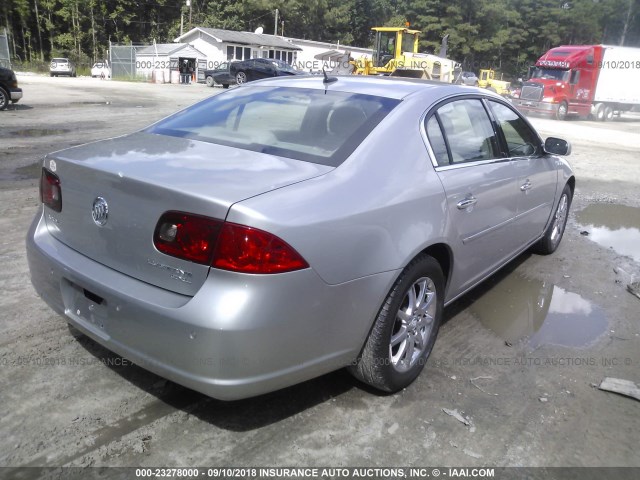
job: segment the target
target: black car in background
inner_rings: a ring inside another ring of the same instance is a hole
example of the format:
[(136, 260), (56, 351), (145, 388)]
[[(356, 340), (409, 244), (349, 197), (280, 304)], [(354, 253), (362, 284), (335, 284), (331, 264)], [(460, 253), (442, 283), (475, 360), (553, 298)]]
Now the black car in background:
[(17, 79), (15, 73), (11, 70), (6, 68), (0, 67), (0, 110), (5, 110), (10, 102), (15, 103), (19, 101), (23, 96), (22, 89), (18, 87)]
[(236, 84), (242, 84), (249, 81), (272, 77), (294, 75), (306, 75), (306, 73), (295, 69), (285, 62), (280, 60), (265, 58), (256, 58), (242, 61), (222, 63), (218, 68), (205, 71), (205, 79), (208, 86), (212, 87), (216, 84), (221, 84), (223, 88), (227, 88), (231, 85)]

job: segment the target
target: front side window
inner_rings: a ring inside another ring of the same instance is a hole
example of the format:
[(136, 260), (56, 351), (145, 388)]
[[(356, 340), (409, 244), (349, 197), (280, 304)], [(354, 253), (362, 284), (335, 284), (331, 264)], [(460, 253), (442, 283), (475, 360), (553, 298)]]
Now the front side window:
[(451, 163), (471, 162), (500, 158), (500, 149), (489, 118), (480, 99), (464, 99), (450, 102), (440, 107), (436, 112), (444, 133), (449, 149)]
[(540, 149), (538, 136), (526, 123), (518, 114), (508, 107), (498, 102), (490, 101), (489, 103), (494, 116), (504, 135), (507, 144), (509, 157), (528, 156), (538, 154)]

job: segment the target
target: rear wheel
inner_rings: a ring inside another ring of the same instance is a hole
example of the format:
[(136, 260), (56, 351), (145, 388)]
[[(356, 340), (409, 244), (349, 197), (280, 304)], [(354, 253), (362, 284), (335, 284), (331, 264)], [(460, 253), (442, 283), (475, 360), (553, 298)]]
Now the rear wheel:
[(561, 102), (557, 109), (556, 114), (556, 118), (559, 120), (565, 120), (567, 116), (568, 111), (568, 107), (567, 103), (564, 101), (562, 102)]
[(240, 85), (246, 83), (247, 79), (246, 73), (242, 71), (240, 71), (236, 73), (236, 81), (238, 85)]
[(4, 88), (0, 87), (0, 111), (6, 109), (9, 103), (9, 98), (10, 98), (8, 93)]
[(444, 278), (439, 263), (430, 256), (422, 255), (411, 262), (405, 269), (390, 291), (374, 323), (360, 356), (349, 369), (355, 377), (377, 389), (389, 392), (395, 392), (411, 384), (422, 370), (435, 342), (441, 321), (444, 304)]
[(606, 121), (611, 121), (613, 118), (613, 110), (611, 106), (605, 106), (604, 109), (604, 116), (603, 120)]
[(551, 222), (544, 235), (532, 248), (533, 252), (545, 255), (553, 253), (558, 247), (563, 236), (567, 221), (572, 198), (572, 194), (570, 186), (566, 184), (563, 190), (557, 207)]
[(209, 87), (213, 87), (215, 82), (214, 81), (213, 77), (209, 76), (207, 76), (206, 79), (206, 85)]

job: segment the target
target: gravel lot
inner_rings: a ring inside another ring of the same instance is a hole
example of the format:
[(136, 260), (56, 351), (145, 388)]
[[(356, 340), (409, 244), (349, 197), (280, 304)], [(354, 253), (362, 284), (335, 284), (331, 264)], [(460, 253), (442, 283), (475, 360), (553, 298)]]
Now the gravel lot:
[[(0, 239), (0, 406), (0, 466), (296, 466), (300, 465), (337, 466), (640, 466), (638, 401), (594, 388), (606, 376), (640, 382), (640, 300), (625, 290), (632, 277), (640, 281), (640, 115), (629, 114), (609, 123), (532, 119), (541, 134), (564, 137), (573, 143), (571, 162), (577, 174), (577, 192), (563, 243), (555, 255), (544, 257), (525, 254), (487, 282), (445, 310), (446, 321), (425, 371), (411, 387), (396, 395), (380, 395), (363, 388), (343, 370), (270, 395), (232, 403), (216, 401), (166, 381), (114, 355), (71, 328), (36, 296), (30, 283), (25, 255), (24, 236), (38, 205), (39, 160), (47, 152), (136, 130), (200, 99), (223, 91), (199, 85), (160, 85), (18, 75), (25, 98), (0, 114)], [(471, 425), (465, 425), (442, 409), (461, 411)]]

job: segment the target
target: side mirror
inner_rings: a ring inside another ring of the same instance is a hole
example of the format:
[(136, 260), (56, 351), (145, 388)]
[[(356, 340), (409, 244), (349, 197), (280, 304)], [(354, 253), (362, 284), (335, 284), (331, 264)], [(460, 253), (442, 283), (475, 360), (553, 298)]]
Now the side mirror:
[(545, 140), (544, 148), (545, 152), (552, 154), (563, 156), (570, 155), (571, 151), (571, 145), (568, 141), (558, 138), (550, 137)]

